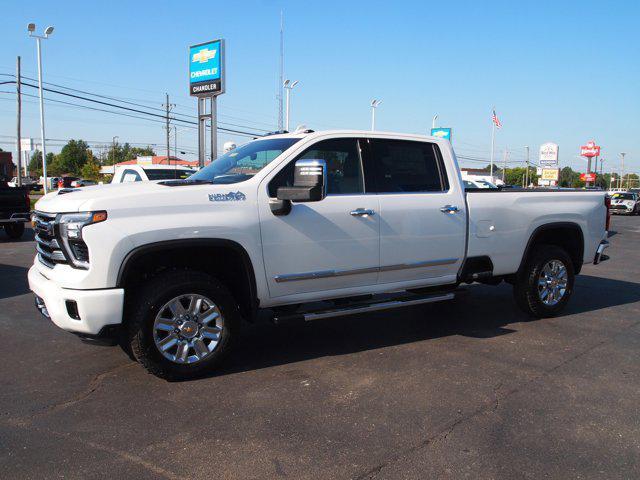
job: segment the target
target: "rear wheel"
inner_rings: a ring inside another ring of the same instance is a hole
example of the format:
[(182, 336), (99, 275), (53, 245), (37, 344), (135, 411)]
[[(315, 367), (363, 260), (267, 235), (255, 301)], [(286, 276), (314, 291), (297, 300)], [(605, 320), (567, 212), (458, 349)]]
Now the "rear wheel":
[(538, 245), (533, 251), (522, 270), (517, 276), (514, 286), (514, 296), (519, 307), (526, 313), (536, 318), (553, 317), (562, 311), (572, 295), (575, 277), (572, 260), (564, 249), (553, 245)]
[(232, 341), (237, 334), (240, 322), (240, 316), (236, 302), (224, 285), (210, 276), (200, 272), (173, 270), (157, 276), (135, 295), (127, 328), (124, 348), (152, 374), (170, 380), (180, 380), (200, 376), (211, 371), (219, 364), (230, 348)]
[(4, 225), (5, 233), (12, 239), (17, 239), (21, 238), (24, 233), (25, 229), (24, 223), (20, 223), (16, 222), (17, 223), (9, 223)]

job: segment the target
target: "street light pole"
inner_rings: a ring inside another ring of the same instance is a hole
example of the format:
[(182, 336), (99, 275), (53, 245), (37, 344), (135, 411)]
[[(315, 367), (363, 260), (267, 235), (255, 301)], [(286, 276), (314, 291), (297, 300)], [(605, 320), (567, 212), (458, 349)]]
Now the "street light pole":
[(286, 91), (286, 109), (285, 130), (290, 132), (290, 99), (291, 91), (300, 81), (292, 81), (288, 79), (284, 81), (283, 86)]
[(432, 119), (432, 129), (436, 128), (436, 121), (438, 117), (438, 114), (435, 114)]
[(626, 153), (627, 152), (622, 152), (620, 153), (621, 159), (621, 171), (619, 177), (619, 188), (622, 188), (623, 186), (624, 170), (624, 160)]
[(375, 131), (375, 115), (376, 109), (382, 102), (382, 100), (373, 99), (370, 105), (371, 105), (372, 112), (371, 129), (373, 131)]
[(38, 72), (39, 94), (40, 114), (41, 132), (42, 154), (42, 159), (44, 183), (44, 194), (48, 194), (47, 164), (46, 157), (45, 134), (44, 105), (43, 96), (42, 73), (41, 43), (41, 39), (47, 39), (52, 34), (54, 27), (50, 26), (45, 29), (43, 36), (35, 35), (35, 24), (31, 22), (28, 26), (29, 37), (30, 36), (36, 39), (37, 49)]

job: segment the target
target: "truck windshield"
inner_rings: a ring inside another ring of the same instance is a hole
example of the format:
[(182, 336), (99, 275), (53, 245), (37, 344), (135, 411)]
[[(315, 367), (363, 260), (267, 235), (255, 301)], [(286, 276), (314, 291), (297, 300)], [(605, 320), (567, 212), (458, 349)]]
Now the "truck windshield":
[(244, 181), (252, 177), (263, 168), (298, 141), (298, 138), (274, 138), (272, 139), (256, 140), (236, 148), (218, 158), (200, 171), (189, 177), (189, 180), (204, 181), (220, 184), (231, 184)]

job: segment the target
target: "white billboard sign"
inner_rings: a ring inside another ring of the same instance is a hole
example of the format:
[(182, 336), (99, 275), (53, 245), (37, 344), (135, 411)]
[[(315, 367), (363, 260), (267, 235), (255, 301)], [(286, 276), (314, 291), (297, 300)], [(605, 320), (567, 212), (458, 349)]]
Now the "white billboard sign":
[(540, 146), (539, 155), (539, 161), (540, 165), (544, 166), (555, 167), (558, 165), (558, 154), (559, 148), (557, 144), (553, 143), (546, 143)]
[(20, 143), (20, 151), (25, 152), (29, 152), (34, 150), (33, 145), (33, 139), (31, 138), (21, 138)]

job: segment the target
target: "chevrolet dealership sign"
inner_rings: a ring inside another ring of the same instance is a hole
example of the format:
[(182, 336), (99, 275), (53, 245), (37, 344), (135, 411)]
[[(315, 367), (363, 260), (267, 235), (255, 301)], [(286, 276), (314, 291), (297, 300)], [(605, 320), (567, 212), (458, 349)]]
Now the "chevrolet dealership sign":
[(225, 82), (224, 47), (224, 39), (216, 40), (192, 46), (189, 49), (189, 86), (190, 94), (196, 96), (214, 96), (224, 93)]

